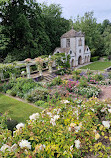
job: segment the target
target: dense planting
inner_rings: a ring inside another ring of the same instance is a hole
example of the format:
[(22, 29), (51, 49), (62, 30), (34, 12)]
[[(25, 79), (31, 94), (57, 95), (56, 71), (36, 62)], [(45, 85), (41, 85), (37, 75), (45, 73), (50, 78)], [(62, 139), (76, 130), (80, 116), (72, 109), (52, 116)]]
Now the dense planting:
[(56, 103), (56, 108), (50, 108), (45, 110), (40, 113), (36, 113), (30, 116), (26, 124), (21, 123), (16, 126), (12, 137), (10, 132), (6, 129), (1, 128), (2, 133), (0, 139), (1, 155), (9, 158), (14, 157), (42, 157), (48, 157), (52, 158), (61, 157), (67, 158), (68, 157), (81, 158), (88, 154), (89, 155), (107, 158), (110, 154), (110, 143), (111, 139), (110, 134), (111, 107), (111, 105), (109, 102), (101, 102), (96, 99), (90, 99), (89, 101), (80, 103), (75, 102), (71, 102), (67, 100), (62, 100)]

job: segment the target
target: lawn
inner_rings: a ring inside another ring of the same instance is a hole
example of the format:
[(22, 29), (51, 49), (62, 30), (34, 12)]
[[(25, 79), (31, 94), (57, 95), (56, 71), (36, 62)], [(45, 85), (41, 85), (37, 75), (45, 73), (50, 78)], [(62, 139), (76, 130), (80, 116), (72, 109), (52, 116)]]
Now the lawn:
[(98, 61), (94, 62), (88, 65), (82, 67), (79, 69), (84, 69), (97, 70), (101, 70), (101, 71), (111, 66), (111, 62), (110, 61), (100, 62), (102, 61)]
[(0, 94), (0, 113), (3, 113), (8, 112), (8, 116), (13, 119), (18, 121), (19, 122), (23, 122), (25, 123), (28, 118), (29, 120), (29, 116), (34, 113), (39, 112), (43, 111), (42, 110), (27, 103), (25, 103), (21, 101), (19, 101), (10, 97), (6, 96), (2, 94)]

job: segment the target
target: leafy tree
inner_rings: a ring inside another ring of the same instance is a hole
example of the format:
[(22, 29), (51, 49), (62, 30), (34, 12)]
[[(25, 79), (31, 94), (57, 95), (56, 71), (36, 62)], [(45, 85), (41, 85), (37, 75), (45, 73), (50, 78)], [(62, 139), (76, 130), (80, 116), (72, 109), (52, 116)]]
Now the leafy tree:
[(73, 25), (74, 25), (75, 30), (81, 31), (80, 30), (83, 32), (85, 32), (85, 39), (86, 45), (88, 45), (91, 50), (92, 54), (92, 56), (100, 55), (101, 56), (103, 54), (102, 49), (103, 51), (103, 46), (104, 46), (102, 38), (100, 33), (99, 26), (96, 21), (96, 20), (93, 16), (94, 13), (92, 12), (86, 12), (83, 17), (79, 17), (78, 15), (77, 19), (73, 20), (75, 21)]
[(9, 0), (9, 2), (8, 3), (4, 3), (1, 7), (1, 16), (2, 20), (1, 24), (5, 27), (4, 34), (5, 34), (10, 38), (10, 42), (6, 51), (10, 53), (12, 55), (16, 56), (17, 59), (22, 60), (28, 57), (30, 57), (32, 58), (37, 56), (41, 54), (41, 55), (46, 53), (50, 48), (51, 43), (45, 31), (44, 23), (43, 19), (41, 15), (41, 10), (38, 4), (33, 0), (26, 0), (28, 1), (22, 0)]
[(4, 27), (0, 26), (0, 63), (3, 57), (3, 51), (6, 47), (8, 45), (9, 39), (10, 38), (6, 38), (4, 34), (2, 32), (3, 28)]
[(103, 36), (104, 42), (105, 44), (104, 43), (104, 48), (105, 54), (109, 56), (110, 54), (111, 56), (111, 25), (107, 25), (106, 29), (104, 31), (102, 36)]
[(49, 38), (51, 42), (51, 52), (53, 52), (55, 48), (60, 46), (60, 38), (62, 35), (64, 33), (70, 29), (70, 25), (69, 20), (67, 20), (63, 18), (62, 18), (61, 14), (62, 16), (62, 10), (61, 6), (56, 4), (52, 4), (48, 6), (48, 5), (44, 3), (41, 5), (42, 13), (42, 14), (44, 18), (45, 27), (45, 31), (46, 31)]

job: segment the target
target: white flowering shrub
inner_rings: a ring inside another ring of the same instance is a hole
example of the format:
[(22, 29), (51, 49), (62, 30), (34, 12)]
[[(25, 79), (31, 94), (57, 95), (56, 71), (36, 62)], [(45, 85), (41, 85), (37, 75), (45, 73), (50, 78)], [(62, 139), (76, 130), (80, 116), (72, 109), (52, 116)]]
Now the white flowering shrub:
[(55, 108), (50, 107), (49, 109), (46, 109), (40, 113), (36, 113), (30, 116), (25, 125), (21, 123), (16, 126), (12, 136), (10, 130), (0, 128), (1, 132), (0, 141), (0, 157), (12, 158), (13, 157), (23, 158), (25, 157), (32, 158), (36, 157), (41, 158), (41, 157), (46, 158), (57, 158), (55, 157), (64, 158), (77, 158), (88, 157), (88, 155), (92, 157), (96, 156), (97, 157), (101, 157), (106, 158), (111, 156), (110, 154), (111, 132), (111, 102), (106, 101), (102, 102), (93, 98), (86, 102), (82, 102), (78, 107), (78, 102), (72, 102), (67, 100), (63, 100), (56, 103), (59, 105)]

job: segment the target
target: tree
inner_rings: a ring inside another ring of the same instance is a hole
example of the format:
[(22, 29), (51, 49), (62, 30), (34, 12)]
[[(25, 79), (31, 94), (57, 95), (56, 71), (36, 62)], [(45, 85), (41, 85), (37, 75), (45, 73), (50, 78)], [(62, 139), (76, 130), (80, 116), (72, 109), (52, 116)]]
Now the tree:
[(67, 20), (63, 18), (62, 19), (61, 13), (62, 15), (62, 10), (61, 6), (56, 4), (52, 4), (48, 6), (46, 5), (48, 4), (43, 3), (41, 6), (42, 14), (44, 19), (45, 27), (45, 31), (46, 31), (49, 38), (51, 42), (51, 52), (53, 52), (55, 48), (60, 46), (60, 38), (62, 35), (64, 33), (70, 29), (70, 25), (69, 20)]
[(109, 56), (110, 54), (111, 56), (111, 41), (110, 43), (111, 39), (111, 25), (107, 25), (106, 29), (104, 31), (102, 36), (103, 36), (104, 41), (105, 45), (104, 43), (104, 48), (105, 54)]
[(28, 1), (22, 0), (9, 0), (9, 2), (7, 3), (3, 3), (3, 5), (1, 7), (1, 20), (2, 18), (1, 25), (5, 27), (4, 32), (4, 34), (8, 36), (10, 39), (10, 41), (7, 50), (5, 51), (10, 53), (9, 54), (16, 56), (17, 60), (22, 60), (28, 57), (33, 58), (39, 56), (40, 54), (42, 55), (49, 51), (50, 53), (50, 46), (51, 44), (49, 38), (46, 33), (45, 31), (45, 27), (43, 19), (41, 15), (41, 10), (38, 4), (38, 3), (35, 2), (35, 0), (26, 0)]
[(2, 59), (4, 54), (3, 55), (3, 50), (7, 47), (9, 40), (9, 38), (6, 38), (4, 34), (2, 32), (3, 28), (4, 27), (0, 26), (0, 63)]
[(94, 56), (98, 55), (102, 56), (103, 52), (102, 52), (104, 44), (103, 45), (103, 41), (99, 30), (99, 26), (96, 21), (96, 18), (93, 17), (93, 14), (95, 13), (91, 12), (86, 12), (83, 17), (79, 17), (78, 15), (77, 19), (74, 20), (74, 29), (78, 30), (78, 31), (82, 30), (80, 31), (85, 32), (85, 39), (86, 45), (88, 45), (91, 50), (92, 54), (92, 56)]

